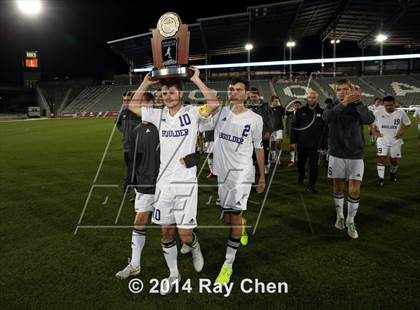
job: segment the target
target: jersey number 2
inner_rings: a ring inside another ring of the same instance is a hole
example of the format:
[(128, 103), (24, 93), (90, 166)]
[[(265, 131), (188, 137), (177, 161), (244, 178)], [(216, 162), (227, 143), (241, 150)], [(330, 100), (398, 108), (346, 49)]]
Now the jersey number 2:
[(242, 136), (247, 137), (250, 130), (250, 125), (246, 125), (245, 124), (244, 129), (242, 133)]

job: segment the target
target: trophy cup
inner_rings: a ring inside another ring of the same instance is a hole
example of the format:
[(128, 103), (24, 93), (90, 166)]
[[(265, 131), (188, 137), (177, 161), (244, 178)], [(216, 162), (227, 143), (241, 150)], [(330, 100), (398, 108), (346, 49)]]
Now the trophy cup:
[(161, 16), (157, 24), (157, 28), (152, 30), (152, 35), (151, 44), (152, 48), (154, 69), (151, 72), (150, 76), (152, 80), (170, 79), (174, 78), (187, 79), (193, 74), (188, 67), (190, 33), (189, 33), (187, 24), (182, 24), (180, 18), (176, 13), (168, 12)]

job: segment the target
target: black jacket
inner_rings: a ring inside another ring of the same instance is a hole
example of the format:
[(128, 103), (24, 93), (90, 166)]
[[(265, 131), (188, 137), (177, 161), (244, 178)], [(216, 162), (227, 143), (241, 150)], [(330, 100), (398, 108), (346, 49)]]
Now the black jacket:
[(120, 113), (117, 119), (116, 123), (117, 129), (121, 132), (122, 136), (123, 151), (125, 152), (129, 152), (130, 142), (130, 135), (134, 128), (140, 124), (141, 122), (141, 118), (140, 118), (134, 113), (127, 109), (123, 109)]
[(270, 133), (273, 132), (272, 126), (270, 124), (270, 115), (269, 117), (270, 112), (270, 108), (266, 102), (262, 102), (262, 104), (258, 106), (249, 106), (250, 109), (254, 112), (262, 117), (263, 121), (263, 130), (262, 135), (264, 138), (265, 133), (270, 132)]
[(300, 148), (311, 149), (327, 149), (327, 127), (322, 117), (324, 110), (317, 104), (313, 110), (308, 107), (307, 105), (299, 109), (295, 114), (292, 120), (291, 125), (291, 133), (290, 142), (294, 144), (295, 142)]
[(159, 134), (156, 127), (150, 123), (145, 124), (140, 124), (131, 131), (130, 136), (130, 164), (129, 169), (133, 169), (136, 176), (137, 184), (134, 184), (140, 193), (149, 194), (155, 194), (155, 186), (159, 171), (160, 162)]
[(346, 107), (340, 103), (336, 102), (327, 106), (323, 114), (323, 118), (328, 125), (328, 146), (329, 154), (336, 157), (347, 159), (362, 159), (364, 155), (364, 138), (363, 125), (373, 124), (375, 118), (372, 112), (361, 102), (357, 102), (349, 104)]
[(285, 110), (282, 106), (279, 106), (275, 107), (270, 107), (269, 112), (270, 126), (273, 131), (282, 130), (284, 129), (283, 120), (283, 118), (285, 114)]

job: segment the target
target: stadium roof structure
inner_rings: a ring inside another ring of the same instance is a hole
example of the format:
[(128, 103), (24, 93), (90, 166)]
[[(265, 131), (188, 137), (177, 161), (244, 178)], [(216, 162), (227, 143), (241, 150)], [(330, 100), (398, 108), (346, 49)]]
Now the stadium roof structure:
[[(290, 0), (280, 2), (248, 7), (246, 11), (241, 13), (197, 19), (196, 23), (188, 25), (190, 33), (190, 60), (208, 60), (211, 56), (245, 53), (244, 45), (249, 42), (259, 47), (284, 48), (285, 42), (290, 39), (296, 39), (313, 36), (319, 36), (320, 40), (337, 39), (356, 42), (360, 48), (366, 47), (375, 42), (375, 37), (379, 32), (387, 33), (389, 37), (385, 45), (398, 45), (410, 48), (420, 47), (420, 32), (418, 28), (418, 21), (420, 17), (420, 0), (333, 0), (329, 1), (319, 0)], [(127, 63), (133, 62), (136, 67), (152, 65), (151, 41), (151, 31), (146, 33), (107, 42), (115, 52), (123, 57)]]

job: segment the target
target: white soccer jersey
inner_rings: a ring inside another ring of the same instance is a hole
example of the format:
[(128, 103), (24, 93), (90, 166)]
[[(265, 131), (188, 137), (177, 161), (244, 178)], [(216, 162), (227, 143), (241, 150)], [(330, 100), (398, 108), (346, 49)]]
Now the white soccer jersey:
[(385, 109), (379, 109), (374, 113), (375, 117), (375, 124), (381, 134), (383, 134), (385, 140), (389, 143), (396, 142), (395, 138), (394, 138), (400, 129), (403, 123), (406, 127), (412, 123), (411, 122), (407, 115), (405, 111), (398, 109), (391, 113), (387, 113)]
[(255, 169), (253, 165), (252, 156), (254, 148), (262, 148), (262, 138), (263, 122), (262, 117), (250, 110), (237, 114), (233, 113), (229, 107), (223, 107), (212, 117), (212, 121), (215, 131), (214, 135), (213, 158), (214, 172), (219, 178), (223, 176), (231, 180), (239, 183), (244, 182), (254, 182), (255, 178)]
[(161, 109), (157, 109), (146, 107), (141, 107), (142, 119), (153, 124), (158, 128), (160, 143), (160, 159), (159, 180), (172, 181), (179, 181), (192, 179), (196, 178), (196, 167), (187, 168), (180, 163), (180, 159), (187, 155), (195, 152), (196, 148), (197, 136), (200, 119), (197, 108), (193, 106), (183, 106), (174, 116), (170, 116), (168, 108)]
[(369, 105), (368, 108), (369, 110), (373, 112), (373, 113), (382, 108), (383, 108), (383, 105), (377, 105), (371, 104), (373, 105)]
[[(413, 115), (413, 118), (417, 118), (416, 117), (420, 118), (420, 108), (416, 108), (416, 109)], [(418, 123), (418, 128), (420, 131), (420, 123)]]

